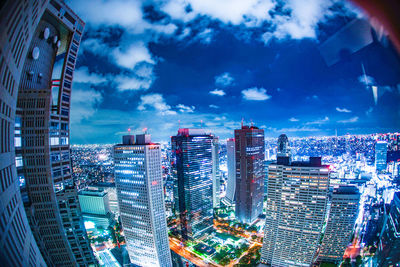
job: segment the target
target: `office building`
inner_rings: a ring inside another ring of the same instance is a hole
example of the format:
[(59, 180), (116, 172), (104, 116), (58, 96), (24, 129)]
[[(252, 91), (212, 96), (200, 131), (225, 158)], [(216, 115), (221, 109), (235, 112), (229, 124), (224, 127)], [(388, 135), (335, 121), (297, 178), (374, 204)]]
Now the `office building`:
[(344, 253), (348, 245), (351, 241), (351, 237), (353, 233), (355, 222), (357, 218), (360, 198), (360, 194), (356, 186), (345, 186), (341, 185), (333, 190), (328, 220), (324, 234), (318, 257), (318, 262), (332, 262), (338, 264), (342, 261)]
[(400, 192), (396, 192), (390, 205), (390, 209), (386, 223), (381, 236), (380, 241), (378, 245), (378, 249), (376, 254), (377, 266), (397, 266), (400, 262), (400, 206)]
[(263, 206), (264, 182), (265, 172), (264, 165), (264, 161), (265, 155), (264, 130), (258, 128), (254, 126), (242, 126), (241, 129), (235, 130), (235, 160), (236, 172), (235, 215), (237, 219), (243, 223), (252, 223), (262, 214)]
[(115, 178), (120, 214), (129, 256), (132, 263), (139, 266), (156, 266), (165, 267), (172, 266), (167, 230), (167, 225), (166, 221), (161, 162), (161, 150), (160, 145), (151, 142), (150, 135), (144, 134), (135, 136), (131, 135), (123, 137), (123, 143), (114, 146), (114, 156)]
[(291, 157), (291, 153), (290, 148), (288, 137), (284, 134), (281, 134), (278, 139), (277, 148), (277, 157)]
[[(1, 34), (0, 45), (0, 75), (2, 79), (0, 94), (2, 109), (1, 162), (1, 177), (4, 181), (0, 197), (0, 215), (6, 219), (2, 224), (0, 250), (6, 266), (16, 266), (71, 265), (89, 266), (96, 263), (81, 219), (77, 195), (73, 188), (69, 155), (68, 135), (70, 97), (73, 72), (84, 24), (63, 1), (3, 1), (0, 13)], [(55, 69), (61, 70), (57, 78), (52, 79)], [(73, 199), (70, 204), (64, 201)], [(65, 218), (68, 213), (71, 217)]]
[(213, 208), (219, 208), (220, 206), (220, 180), (219, 159), (219, 139), (215, 136), (212, 142), (212, 174), (213, 202)]
[(227, 182), (226, 197), (225, 197), (228, 203), (233, 204), (235, 200), (234, 200), (236, 184), (236, 175), (235, 148), (235, 139), (231, 138), (227, 140), (227, 165), (228, 177)]
[(326, 214), (326, 210), (329, 190), (329, 168), (325, 165), (321, 165), (321, 157), (310, 157), (309, 162), (290, 162), (289, 157), (278, 157), (277, 162), (269, 165), (267, 197), (266, 218), (264, 232), (264, 240), (261, 252), (261, 262), (273, 266), (310, 266), (315, 258)]
[(375, 145), (375, 165), (376, 169), (378, 172), (387, 170), (386, 169), (387, 163), (387, 142), (385, 141), (377, 141)]
[(79, 192), (78, 196), (82, 214), (84, 221), (89, 221), (94, 223), (97, 227), (101, 227), (104, 229), (108, 228), (112, 222), (112, 217), (109, 203), (108, 194), (106, 191), (98, 190), (92, 190), (86, 189), (88, 190), (83, 190)]
[(179, 218), (179, 228), (182, 238), (186, 240), (198, 237), (212, 229), (213, 224), (212, 181), (212, 144), (215, 137), (201, 129), (190, 129), (184, 128), (178, 130), (178, 134), (171, 137), (172, 163), (172, 169), (175, 176), (176, 188), (176, 193), (174, 198), (176, 205), (176, 211)]

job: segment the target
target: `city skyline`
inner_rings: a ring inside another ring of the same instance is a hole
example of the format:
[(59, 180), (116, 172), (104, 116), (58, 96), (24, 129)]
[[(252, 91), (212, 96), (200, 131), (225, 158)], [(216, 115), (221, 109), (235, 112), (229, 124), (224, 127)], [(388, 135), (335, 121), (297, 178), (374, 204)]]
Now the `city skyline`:
[[(236, 13), (228, 9), (221, 13), (221, 7), (210, 0), (201, 5), (196, 1), (146, 1), (141, 4), (136, 0), (127, 5), (120, 1), (114, 0), (101, 5), (96, 1), (84, 3), (77, 1), (68, 2), (78, 15), (84, 18), (87, 24), (75, 72), (71, 120), (71, 143), (116, 143), (129, 127), (136, 132), (146, 127), (156, 140), (167, 140), (179, 126), (193, 128), (204, 126), (222, 139), (232, 137), (231, 133), (244, 117), (247, 124), (252, 120), (265, 131), (266, 137), (274, 137), (286, 132), (293, 136), (334, 135), (337, 128), (338, 135), (395, 131), (400, 128), (399, 101), (400, 66), (396, 53), (384, 37), (375, 39), (370, 35), (365, 35), (365, 31), (371, 29), (367, 22), (352, 19), (367, 17), (347, 2), (337, 1), (319, 1), (312, 7), (285, 3), (283, 7), (293, 12), (284, 16), (275, 2), (235, 1), (235, 5), (242, 11)], [(347, 41), (340, 32), (355, 29), (364, 36), (352, 35), (356, 53), (343, 52), (341, 45)], [(108, 12), (108, 6), (112, 4), (119, 17)], [(300, 20), (303, 28), (296, 26)], [(376, 90), (376, 104), (374, 96)]]

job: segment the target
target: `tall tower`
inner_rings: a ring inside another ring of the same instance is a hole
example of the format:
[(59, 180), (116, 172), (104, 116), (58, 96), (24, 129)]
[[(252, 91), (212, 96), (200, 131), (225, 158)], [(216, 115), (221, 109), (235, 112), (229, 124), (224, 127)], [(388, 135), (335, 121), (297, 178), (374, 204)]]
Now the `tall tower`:
[(360, 194), (357, 188), (353, 186), (340, 186), (339, 188), (335, 188), (332, 194), (331, 206), (328, 220), (318, 257), (318, 261), (338, 263), (342, 261), (345, 250), (350, 241), (356, 219), (357, 219), (360, 198)]
[(231, 204), (233, 204), (235, 200), (234, 197), (235, 197), (236, 179), (236, 175), (235, 148), (235, 139), (231, 138), (227, 140), (227, 166), (228, 176), (227, 183), (226, 196), (226, 200)]
[(214, 137), (212, 144), (212, 167), (213, 195), (213, 208), (218, 208), (220, 205), (220, 180), (219, 159), (219, 139), (218, 137)]
[(151, 143), (150, 135), (145, 134), (141, 135), (136, 135), (136, 142), (133, 135), (123, 136), (123, 144), (115, 145), (114, 150), (115, 178), (120, 214), (130, 259), (133, 264), (141, 266), (172, 266), (171, 257), (168, 240), (164, 198), (161, 162), (161, 149), (159, 144)]
[(251, 223), (255, 221), (262, 212), (263, 206), (264, 180), (264, 153), (265, 149), (264, 136), (264, 131), (254, 126), (242, 126), (242, 128), (235, 130), (235, 152), (236, 176), (236, 187), (235, 202), (236, 200), (235, 212), (236, 218), (243, 223)]
[(171, 143), (173, 162), (172, 166), (173, 172), (176, 176), (177, 192), (175, 200), (179, 219), (179, 228), (183, 239), (187, 240), (199, 236), (212, 229), (213, 223), (213, 208), (212, 197), (213, 193), (212, 186), (212, 144), (214, 137), (201, 129), (190, 129), (184, 128), (178, 130), (178, 134), (171, 137)]
[[(0, 20), (2, 34), (1, 45), (0, 76), (4, 77), (1, 90), (3, 109), (10, 120), (1, 123), (7, 134), (2, 136), (2, 153), (9, 153), (7, 157), (1, 156), (3, 165), (0, 172), (8, 174), (3, 178), (13, 185), (11, 199), (1, 198), (0, 202), (8, 205), (7, 209), (0, 207), (0, 213), (6, 210), (11, 213), (6, 217), (16, 221), (10, 225), (6, 222), (0, 250), (6, 254), (6, 265), (15, 266), (27, 265), (40, 266), (43, 260), (49, 265), (89, 266), (96, 263), (82, 221), (75, 187), (71, 175), (71, 168), (69, 150), (69, 113), (72, 78), (78, 50), (84, 26), (84, 22), (62, 1), (7, 1), (2, 4)], [(12, 234), (13, 238), (18, 237), (18, 242), (10, 242), (7, 236), (12, 230), (17, 228), (19, 233)], [(51, 80), (55, 69), (61, 69), (56, 81)], [(13, 249), (12, 254), (2, 249), (3, 244)], [(32, 241), (30, 227), (40, 251), (36, 251), (38, 247)], [(15, 151), (17, 165), (9, 164), (14, 157)], [(24, 203), (25, 213), (21, 208)], [(54, 69), (55, 64), (60, 67)]]
[(316, 253), (326, 213), (326, 209), (329, 189), (329, 167), (321, 164), (321, 158), (317, 157), (310, 157), (310, 162), (290, 162), (288, 158), (278, 157), (278, 163), (269, 164), (267, 199), (266, 218), (264, 232), (264, 240), (261, 252), (261, 263), (268, 264), (274, 266), (311, 266)]
[(284, 134), (281, 134), (278, 139), (277, 148), (277, 157), (291, 157), (291, 153), (290, 148), (288, 137)]
[(377, 141), (375, 145), (375, 164), (377, 172), (386, 170), (387, 164), (387, 142), (385, 141)]

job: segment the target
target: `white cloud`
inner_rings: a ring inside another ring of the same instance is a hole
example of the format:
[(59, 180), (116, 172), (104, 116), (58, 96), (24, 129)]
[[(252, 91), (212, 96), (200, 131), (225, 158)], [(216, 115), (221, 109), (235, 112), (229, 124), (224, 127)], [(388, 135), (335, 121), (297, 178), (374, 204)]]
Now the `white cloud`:
[(343, 120), (339, 120), (338, 123), (345, 123), (343, 124), (350, 123), (354, 123), (358, 121), (359, 119), (360, 118), (356, 116), (354, 117), (353, 117), (349, 119)]
[(297, 122), (300, 120), (298, 119), (293, 117), (289, 119), (289, 121), (293, 122)]
[(132, 43), (128, 48), (125, 49), (117, 48), (112, 53), (116, 63), (120, 66), (127, 68), (132, 69), (140, 62), (144, 61), (153, 64), (154, 62), (150, 53), (148, 49), (143, 42)]
[(226, 94), (223, 90), (219, 89), (215, 89), (211, 91), (208, 93), (219, 96), (224, 96)]
[(121, 90), (119, 91), (132, 90), (147, 89), (151, 86), (152, 82), (152, 80), (146, 79), (140, 79), (136, 77), (132, 76), (133, 77), (122, 75), (117, 75), (119, 76), (115, 76), (114, 81), (117, 85), (117, 89)]
[(225, 73), (220, 74), (222, 75), (215, 76), (215, 85), (217, 86), (226, 87), (233, 84), (234, 80), (234, 79), (229, 72), (225, 72)]
[(84, 84), (74, 84), (74, 88), (72, 92), (71, 103), (71, 124), (76, 124), (81, 122), (81, 120), (90, 118), (97, 110), (96, 105), (102, 101), (103, 99), (102, 95), (97, 91)]
[(218, 109), (219, 107), (219, 106), (212, 104), (210, 104), (209, 107), (211, 108)]
[(308, 122), (307, 121), (306, 125), (317, 125), (327, 123), (329, 121), (329, 117), (325, 116), (323, 119), (319, 119), (314, 121)]
[(252, 87), (254, 88), (249, 88), (242, 91), (243, 98), (247, 100), (262, 101), (271, 98), (271, 96), (267, 94), (267, 93), (266, 89), (262, 88)]
[(343, 113), (351, 113), (352, 111), (346, 108), (344, 108), (336, 107), (336, 111)]
[(107, 78), (104, 76), (100, 74), (94, 73), (95, 72), (89, 73), (89, 72), (88, 68), (86, 66), (82, 66), (74, 71), (74, 74), (73, 81), (77, 83), (83, 83), (98, 84), (102, 83), (107, 82)]
[(177, 115), (176, 111), (171, 110), (171, 106), (168, 105), (161, 94), (153, 93), (155, 94), (142, 95), (140, 98), (140, 102), (137, 108), (138, 110), (143, 111), (147, 110), (148, 106), (154, 109), (160, 113), (158, 114), (165, 115)]
[(193, 113), (195, 108), (194, 106), (186, 106), (182, 104), (179, 104), (175, 107), (182, 113)]
[(375, 79), (371, 76), (365, 75), (361, 75), (358, 77), (358, 81), (366, 86), (366, 89), (369, 89), (368, 86), (373, 85), (375, 85), (376, 84)]

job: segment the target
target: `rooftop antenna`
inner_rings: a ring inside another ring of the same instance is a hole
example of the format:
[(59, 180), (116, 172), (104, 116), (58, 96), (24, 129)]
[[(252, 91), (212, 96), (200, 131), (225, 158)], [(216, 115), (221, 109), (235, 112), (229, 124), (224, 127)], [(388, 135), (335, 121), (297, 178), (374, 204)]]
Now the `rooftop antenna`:
[(203, 128), (203, 120), (201, 120), (201, 128)]
[(128, 128), (128, 135), (132, 134), (131, 133), (131, 129), (129, 128)]
[(251, 127), (253, 127), (253, 122), (251, 118)]
[(143, 128), (143, 130), (144, 134), (148, 134), (147, 133), (148, 128), (147, 127)]
[(243, 127), (244, 119), (245, 118), (242, 118), (241, 123), (241, 127)]
[(178, 129), (180, 129), (180, 120), (178, 120)]

